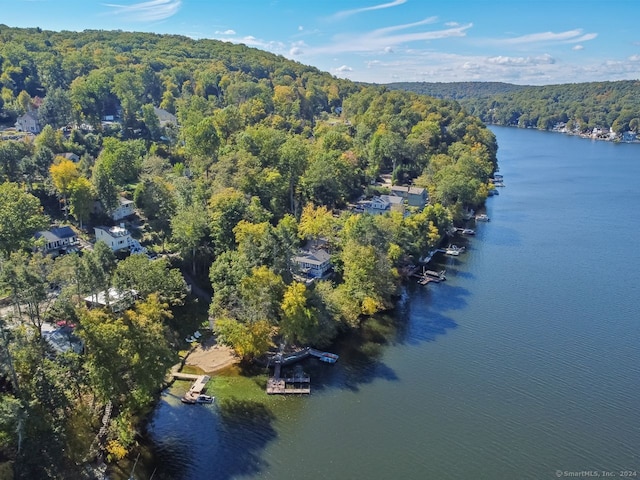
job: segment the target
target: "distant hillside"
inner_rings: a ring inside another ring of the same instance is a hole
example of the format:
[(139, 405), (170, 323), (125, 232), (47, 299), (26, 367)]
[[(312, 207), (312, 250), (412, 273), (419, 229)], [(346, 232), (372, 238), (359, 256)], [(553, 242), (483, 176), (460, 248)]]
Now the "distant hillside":
[(398, 82), (385, 85), (392, 90), (404, 90), (427, 95), (437, 98), (459, 100), (463, 99), (487, 97), (517, 91), (528, 87), (500, 82), (453, 82), (449, 83), (437, 82)]
[(446, 99), (456, 99), (469, 113), (479, 116), (485, 123), (551, 130), (561, 124), (568, 131), (575, 133), (591, 132), (595, 128), (610, 129), (619, 134), (627, 131), (638, 132), (640, 125), (640, 81), (597, 82), (541, 86), (520, 86), (496, 82), (418, 83), (397, 83), (386, 85), (391, 89), (401, 89)]

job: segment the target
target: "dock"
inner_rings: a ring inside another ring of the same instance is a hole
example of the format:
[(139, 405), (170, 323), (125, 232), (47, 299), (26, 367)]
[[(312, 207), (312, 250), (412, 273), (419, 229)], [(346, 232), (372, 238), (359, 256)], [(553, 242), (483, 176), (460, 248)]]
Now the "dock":
[(273, 359), (274, 375), (267, 380), (266, 391), (268, 395), (279, 394), (311, 394), (310, 381), (310, 377), (303, 373), (283, 377), (281, 371), (283, 365), (287, 365), (302, 360), (311, 356), (318, 358), (321, 361), (332, 364), (338, 360), (339, 356), (333, 353), (320, 351), (309, 347), (289, 354), (277, 353)]
[(196, 403), (205, 390), (206, 385), (210, 379), (210, 376), (204, 375), (199, 375), (176, 372), (172, 372), (173, 377), (178, 380), (194, 380), (189, 390), (185, 394), (181, 400), (185, 403)]
[(422, 273), (412, 275), (418, 279), (417, 282), (422, 285), (425, 285), (429, 283), (439, 283), (446, 280), (446, 270), (439, 271), (427, 270), (423, 267)]

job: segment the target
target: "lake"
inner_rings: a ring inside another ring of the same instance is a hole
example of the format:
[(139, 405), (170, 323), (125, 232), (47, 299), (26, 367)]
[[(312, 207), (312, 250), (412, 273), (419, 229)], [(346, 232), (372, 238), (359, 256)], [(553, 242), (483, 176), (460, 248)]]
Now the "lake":
[(158, 469), (153, 478), (212, 479), (458, 479), (551, 479), (585, 471), (612, 472), (617, 479), (621, 470), (640, 471), (640, 316), (637, 309), (640, 296), (640, 187), (640, 146), (591, 141), (553, 133), (492, 126), (498, 140), (500, 170), (506, 186), (486, 202), (490, 222), (476, 225), (477, 235), (464, 241), (468, 251), (457, 258), (436, 257), (436, 268), (446, 268), (448, 281), (437, 285), (409, 285), (393, 320), (381, 328), (390, 340), (381, 346), (354, 338), (345, 339), (335, 348), (342, 358), (333, 366), (310, 362), (305, 367), (312, 377), (312, 394), (307, 397), (269, 397), (267, 404), (240, 399), (222, 409), (220, 405), (186, 406), (179, 402), (179, 386), (164, 395), (148, 427), (155, 446)]

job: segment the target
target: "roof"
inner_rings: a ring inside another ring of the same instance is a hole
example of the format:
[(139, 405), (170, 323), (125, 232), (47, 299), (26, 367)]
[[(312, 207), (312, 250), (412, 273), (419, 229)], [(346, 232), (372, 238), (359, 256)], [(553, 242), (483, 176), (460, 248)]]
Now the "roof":
[(128, 199), (124, 197), (120, 197), (118, 198), (120, 205), (129, 205), (134, 203), (133, 201)]
[(321, 265), (326, 263), (330, 261), (330, 254), (326, 250), (322, 249), (318, 249), (314, 251), (303, 251), (299, 252), (298, 256), (294, 257), (294, 261), (301, 263), (303, 262), (314, 265)]
[(403, 202), (403, 198), (401, 197), (390, 195), (380, 195), (380, 199), (389, 203), (390, 204), (402, 204)]
[(128, 235), (129, 235), (129, 233), (125, 228), (116, 226), (112, 227), (102, 226), (98, 226), (93, 228), (95, 229), (93, 230), (101, 230), (103, 231), (110, 236), (114, 238), (121, 237)]
[(34, 111), (30, 110), (24, 114), (20, 116), (19, 116), (17, 120), (19, 121), (22, 119), (29, 118), (35, 121), (36, 123), (38, 120), (38, 118), (37, 111)]
[(76, 353), (80, 354), (83, 350), (83, 341), (75, 335), (73, 329), (67, 326), (68, 327), (62, 327), (50, 332), (44, 332), (43, 336), (55, 351), (59, 353), (64, 353), (72, 349)]
[(391, 191), (394, 192), (402, 192), (403, 194), (407, 193), (413, 195), (422, 195), (426, 192), (425, 188), (421, 187), (409, 186), (391, 186)]
[(53, 228), (49, 230), (45, 231), (40, 231), (35, 234), (35, 237), (38, 238), (44, 237), (47, 243), (53, 242), (65, 239), (74, 238), (78, 235), (68, 226)]
[(161, 124), (162, 125), (167, 123), (171, 123), (176, 124), (177, 120), (176, 116), (165, 110), (160, 108), (154, 107), (154, 112), (158, 118), (158, 119)]
[[(112, 287), (108, 291), (109, 304), (115, 304), (121, 301), (125, 300), (129, 300), (137, 295), (137, 292), (134, 290), (130, 290), (120, 291)], [(105, 291), (97, 292), (97, 295), (91, 295), (84, 298), (85, 301), (92, 303), (97, 305), (106, 306), (107, 302)]]

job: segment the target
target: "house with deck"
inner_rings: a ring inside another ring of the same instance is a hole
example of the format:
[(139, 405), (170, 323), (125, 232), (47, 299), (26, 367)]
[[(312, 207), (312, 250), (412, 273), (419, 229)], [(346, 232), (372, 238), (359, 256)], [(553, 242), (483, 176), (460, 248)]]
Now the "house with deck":
[(120, 196), (118, 199), (118, 205), (115, 209), (110, 215), (113, 221), (116, 222), (121, 220), (134, 214), (135, 212), (135, 205), (133, 201)]
[(132, 238), (130, 232), (122, 226), (106, 227), (108, 226), (99, 226), (94, 228), (96, 240), (105, 242), (114, 252), (121, 250), (128, 249), (137, 243)]
[(37, 240), (44, 239), (43, 251), (46, 253), (64, 253), (78, 244), (78, 240), (76, 232), (70, 226), (64, 226), (62, 227), (52, 228), (48, 230), (38, 231), (34, 236)]
[(296, 270), (305, 280), (311, 281), (325, 277), (331, 268), (330, 255), (324, 248), (315, 248), (310, 250), (302, 250), (292, 259)]
[(426, 189), (421, 187), (407, 186), (391, 186), (391, 196), (399, 197), (405, 200), (409, 206), (416, 207), (421, 209), (425, 207), (429, 198)]

